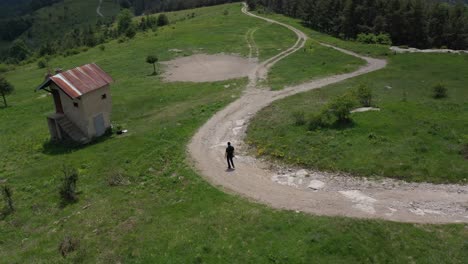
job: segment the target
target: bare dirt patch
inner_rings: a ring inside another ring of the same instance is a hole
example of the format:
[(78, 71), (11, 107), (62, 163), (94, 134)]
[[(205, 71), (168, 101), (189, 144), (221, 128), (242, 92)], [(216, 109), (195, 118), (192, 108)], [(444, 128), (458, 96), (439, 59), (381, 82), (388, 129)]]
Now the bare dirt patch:
[(166, 67), (166, 69), (163, 75), (165, 81), (170, 82), (175, 82), (179, 81), (184, 82), (206, 82), (221, 81), (243, 77), (247, 77), (250, 72), (255, 69), (258, 61), (238, 56), (223, 54), (210, 55), (204, 54), (197, 54), (186, 57), (182, 57), (163, 63)]

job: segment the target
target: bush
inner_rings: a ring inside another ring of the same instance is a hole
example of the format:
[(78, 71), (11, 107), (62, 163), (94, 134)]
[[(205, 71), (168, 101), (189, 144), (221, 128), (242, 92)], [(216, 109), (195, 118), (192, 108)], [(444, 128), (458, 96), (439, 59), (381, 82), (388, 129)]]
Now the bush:
[(73, 203), (77, 201), (78, 201), (76, 187), (78, 179), (78, 171), (75, 169), (64, 167), (62, 171), (63, 172), (63, 176), (61, 185), (59, 191), (60, 196), (63, 204)]
[(66, 236), (59, 245), (59, 247), (58, 249), (60, 253), (64, 258), (69, 254), (74, 251), (78, 249), (80, 242), (78, 239), (75, 239), (69, 236)]
[(130, 26), (125, 32), (125, 36), (130, 39), (133, 39), (131, 38), (135, 37), (136, 33), (135, 27), (134, 26)]
[(99, 47), (100, 51), (105, 51), (105, 47), (106, 49), (105, 45), (100, 45)]
[(169, 20), (168, 17), (164, 14), (160, 14), (157, 21), (157, 26), (164, 26), (169, 24)]
[(5, 204), (4, 211), (3, 209), (3, 214), (7, 215), (8, 214), (12, 213), (15, 209), (14, 210), (13, 199), (13, 193), (10, 187), (5, 185), (1, 187), (1, 191)]
[(308, 125), (308, 129), (311, 131), (321, 128), (330, 127), (333, 123), (334, 122), (332, 117), (330, 116), (328, 112), (322, 112), (318, 114), (313, 116), (309, 122)]
[(388, 46), (392, 45), (392, 41), (390, 35), (388, 34), (380, 33), (380, 34), (376, 36), (376, 42), (377, 44), (388, 45)]
[(344, 123), (348, 123), (352, 121), (350, 111), (355, 107), (356, 103), (356, 102), (352, 96), (346, 94), (335, 98), (329, 103), (327, 111), (333, 115), (336, 119), (336, 122), (339, 123), (343, 124)]
[(124, 176), (124, 175), (122, 172), (118, 171), (114, 171), (108, 176), (107, 180), (107, 184), (112, 187), (119, 186), (126, 186), (130, 184), (130, 182), (128, 178)]
[(370, 107), (372, 102), (372, 90), (367, 86), (369, 85), (361, 84), (353, 91), (355, 93), (354, 94), (359, 102), (363, 107)]
[(297, 126), (301, 126), (305, 124), (306, 122), (305, 117), (305, 113), (302, 111), (297, 111), (292, 114), (294, 120), (294, 124)]
[(40, 59), (37, 63), (38, 68), (41, 69), (46, 68), (48, 64), (46, 60), (44, 59)]
[(388, 34), (381, 33), (377, 35), (371, 33), (367, 34), (363, 33), (361, 33), (357, 35), (357, 39), (355, 39), (359, 42), (367, 44), (377, 44), (388, 45), (392, 45), (392, 43), (390, 35)]
[(446, 98), (448, 96), (447, 92), (448, 92), (447, 88), (442, 84), (439, 83), (433, 87), (433, 98), (436, 99)]
[(14, 66), (1, 63), (0, 64), (0, 73), (2, 73), (14, 70)]

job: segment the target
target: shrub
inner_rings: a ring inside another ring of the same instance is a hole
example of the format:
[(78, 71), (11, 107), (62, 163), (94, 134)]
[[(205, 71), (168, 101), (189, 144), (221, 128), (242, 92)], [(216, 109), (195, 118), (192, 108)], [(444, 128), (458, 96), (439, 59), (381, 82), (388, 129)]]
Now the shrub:
[(226, 16), (229, 15), (229, 11), (227, 10), (226, 10), (222, 13)]
[(369, 87), (369, 86), (365, 84), (361, 84), (354, 90), (354, 94), (361, 105), (365, 107), (370, 107), (372, 102), (372, 91)]
[(308, 124), (308, 129), (311, 131), (321, 128), (328, 127), (334, 122), (330, 122), (330, 116), (326, 113), (328, 112), (324, 112), (317, 114), (312, 117)]
[(163, 13), (164, 14), (160, 14), (157, 21), (157, 26), (164, 26), (169, 24), (169, 20), (167, 16)]
[(337, 97), (330, 102), (328, 106), (328, 112), (332, 114), (336, 119), (337, 124), (338, 123), (347, 123), (351, 122), (351, 116), (350, 111), (355, 107), (356, 103), (353, 97), (347, 94)]
[(107, 180), (107, 184), (112, 187), (119, 186), (125, 186), (130, 184), (130, 182), (128, 178), (124, 176), (124, 175), (122, 172), (118, 171), (114, 171), (108, 176)]
[(293, 115), (294, 123), (297, 126), (301, 126), (305, 124), (306, 122), (305, 117), (305, 113), (302, 111), (295, 111), (297, 112), (293, 112), (292, 117)]
[(440, 83), (434, 86), (433, 87), (433, 98), (438, 99), (439, 99), (447, 97), (447, 89), (444, 85)]
[(101, 51), (105, 51), (105, 47), (106, 49), (105, 45), (100, 45), (99, 48)]
[(361, 34), (358, 34), (356, 40), (359, 42), (367, 44), (377, 44), (388, 45), (392, 45), (392, 43), (390, 35), (388, 34), (381, 33), (377, 35), (371, 33), (367, 34), (363, 33), (359, 33)]
[(62, 171), (63, 173), (62, 182), (59, 191), (60, 196), (63, 204), (73, 203), (77, 201), (78, 200), (76, 188), (77, 183), (78, 179), (78, 172), (76, 169), (64, 167)]
[(10, 187), (5, 185), (1, 187), (1, 192), (5, 203), (4, 212), (5, 215), (12, 213), (15, 209), (14, 210), (13, 199), (13, 193)]
[(80, 242), (78, 239), (73, 238), (69, 236), (65, 236), (65, 237), (59, 245), (59, 247), (58, 249), (60, 253), (64, 258), (69, 254), (74, 251), (78, 249)]
[(380, 34), (376, 36), (376, 42), (377, 44), (388, 45), (388, 46), (392, 45), (392, 41), (390, 35), (388, 34), (380, 33)]
[(38, 68), (41, 69), (46, 68), (47, 66), (47, 61), (44, 59), (40, 59), (37, 63)]
[(134, 26), (130, 26), (125, 32), (125, 36), (130, 39), (133, 39), (131, 38), (135, 37), (136, 33), (135, 27)]
[(0, 73), (2, 73), (14, 70), (14, 66), (6, 64), (0, 63)]

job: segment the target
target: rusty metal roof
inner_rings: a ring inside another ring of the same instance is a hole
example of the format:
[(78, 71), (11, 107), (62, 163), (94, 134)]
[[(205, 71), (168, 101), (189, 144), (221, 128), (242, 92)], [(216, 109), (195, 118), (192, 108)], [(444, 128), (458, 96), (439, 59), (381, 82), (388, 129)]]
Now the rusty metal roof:
[(83, 95), (106, 86), (113, 82), (112, 78), (98, 66), (94, 63), (88, 64), (69, 70), (65, 72), (59, 73), (50, 77), (42, 84), (36, 90), (42, 89), (50, 85), (51, 82), (55, 83), (62, 91), (72, 98), (77, 98)]

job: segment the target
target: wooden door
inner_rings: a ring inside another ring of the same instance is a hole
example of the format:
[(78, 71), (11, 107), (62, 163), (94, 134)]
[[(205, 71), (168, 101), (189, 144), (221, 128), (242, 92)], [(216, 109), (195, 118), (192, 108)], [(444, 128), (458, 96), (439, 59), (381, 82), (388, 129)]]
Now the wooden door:
[(52, 89), (52, 93), (56, 110), (56, 113), (64, 114), (63, 109), (60, 97), (59, 91), (54, 89)]

